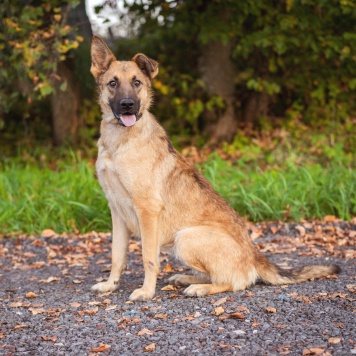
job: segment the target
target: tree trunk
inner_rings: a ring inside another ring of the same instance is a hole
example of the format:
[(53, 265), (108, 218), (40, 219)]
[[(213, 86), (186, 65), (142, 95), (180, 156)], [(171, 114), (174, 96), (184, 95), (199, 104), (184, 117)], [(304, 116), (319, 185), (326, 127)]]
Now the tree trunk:
[[(57, 145), (61, 145), (66, 142), (69, 143), (76, 143), (79, 124), (78, 108), (79, 106), (79, 89), (74, 83), (71, 71), (68, 68), (65, 63), (60, 62), (57, 69), (57, 73), (60, 78), (54, 83), (55, 93), (51, 96), (52, 119), (54, 143)], [(65, 80), (67, 84), (66, 90), (61, 90), (60, 86)]]
[(231, 44), (225, 45), (220, 42), (210, 42), (202, 48), (202, 56), (200, 59), (200, 69), (203, 82), (207, 91), (211, 95), (215, 95), (219, 96), (224, 100), (226, 107), (224, 112), (217, 117), (212, 118), (212, 113), (207, 113), (204, 124), (206, 133), (211, 137), (212, 141), (219, 142), (224, 140), (231, 141), (236, 134), (237, 122), (235, 117), (234, 100), (234, 85), (235, 69), (234, 65), (230, 59), (231, 48)]
[[(76, 70), (75, 61), (70, 60), (58, 63), (57, 74), (61, 79), (54, 82), (55, 92), (51, 97), (52, 117), (53, 138), (56, 145), (61, 145), (66, 142), (74, 144), (77, 142), (79, 129), (83, 124), (78, 112), (81, 100), (81, 89), (77, 79), (74, 78), (73, 74)], [(78, 28), (78, 34), (84, 37), (88, 44), (92, 37), (91, 25), (85, 9), (85, 1), (80, 1), (79, 5), (68, 13), (68, 25)], [(65, 90), (61, 90), (60, 86), (65, 80), (67, 84)], [(83, 44), (76, 50), (77, 51), (83, 50)], [(89, 49), (88, 54), (89, 57)]]
[(243, 119), (246, 124), (252, 127), (254, 127), (258, 125), (261, 118), (266, 117), (268, 113), (268, 109), (270, 98), (268, 94), (264, 91), (262, 92), (251, 92), (247, 100), (244, 110)]

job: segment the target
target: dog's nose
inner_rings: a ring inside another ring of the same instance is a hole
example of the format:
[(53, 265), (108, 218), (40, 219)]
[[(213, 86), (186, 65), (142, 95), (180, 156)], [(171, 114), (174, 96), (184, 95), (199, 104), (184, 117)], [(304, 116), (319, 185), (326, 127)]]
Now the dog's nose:
[(131, 99), (122, 99), (120, 102), (120, 106), (122, 110), (129, 111), (133, 108), (134, 104), (134, 101)]

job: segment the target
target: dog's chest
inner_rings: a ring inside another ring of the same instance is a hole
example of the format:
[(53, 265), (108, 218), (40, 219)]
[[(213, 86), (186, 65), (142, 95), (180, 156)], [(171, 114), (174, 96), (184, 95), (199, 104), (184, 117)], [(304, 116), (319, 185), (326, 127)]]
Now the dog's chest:
[(127, 183), (130, 179), (130, 174), (124, 166), (120, 165), (120, 161), (110, 158), (105, 152), (100, 154), (99, 152), (96, 168), (99, 182), (109, 202), (111, 210), (120, 215), (133, 234), (139, 237), (139, 226), (137, 216), (133, 205), (132, 194), (129, 188), (131, 187)]

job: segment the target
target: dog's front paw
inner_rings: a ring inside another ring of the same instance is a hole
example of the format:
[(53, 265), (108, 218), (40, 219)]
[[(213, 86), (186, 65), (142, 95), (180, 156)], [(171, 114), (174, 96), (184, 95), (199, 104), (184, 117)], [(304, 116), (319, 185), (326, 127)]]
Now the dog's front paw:
[(146, 301), (151, 299), (154, 297), (155, 291), (151, 292), (146, 289), (142, 288), (141, 288), (134, 290), (130, 297), (129, 296), (130, 301)]
[(91, 290), (103, 293), (116, 290), (118, 286), (118, 282), (104, 281), (106, 282), (101, 282), (96, 284), (91, 287)]

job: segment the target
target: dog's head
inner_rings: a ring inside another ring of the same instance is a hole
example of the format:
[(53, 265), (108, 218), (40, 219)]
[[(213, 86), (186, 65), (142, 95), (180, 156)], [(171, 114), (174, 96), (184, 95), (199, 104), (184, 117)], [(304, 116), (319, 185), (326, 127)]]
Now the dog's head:
[(94, 36), (92, 41), (91, 50), (91, 56), (92, 62), (91, 71), (97, 83), (100, 94), (100, 103), (103, 113), (103, 119), (110, 121), (117, 120), (119, 124), (126, 127), (133, 126), (142, 116), (145, 111), (149, 108), (151, 101), (151, 82), (158, 72), (158, 63), (141, 53), (135, 55), (131, 61), (118, 61), (104, 41), (97, 36)]

